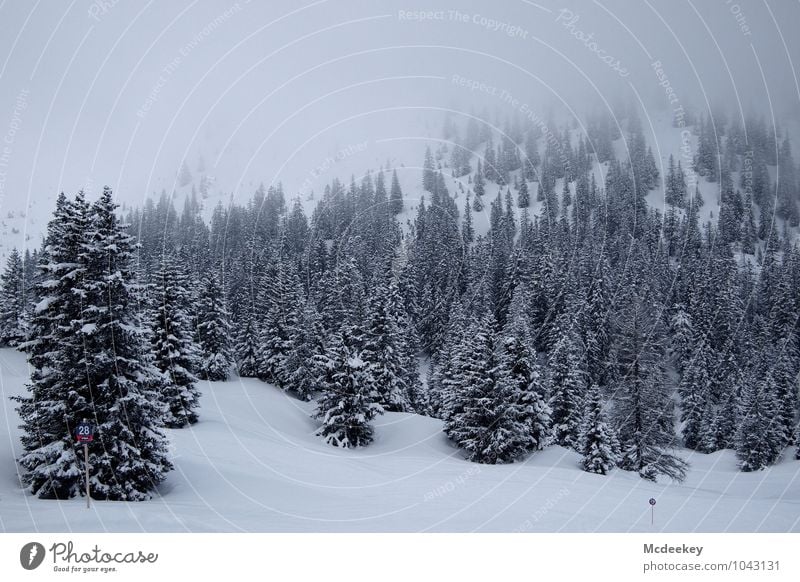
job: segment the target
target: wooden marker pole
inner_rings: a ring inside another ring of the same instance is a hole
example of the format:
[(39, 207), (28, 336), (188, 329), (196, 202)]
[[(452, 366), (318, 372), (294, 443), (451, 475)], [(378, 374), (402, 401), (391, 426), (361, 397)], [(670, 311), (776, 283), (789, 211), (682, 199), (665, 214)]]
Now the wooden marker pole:
[(85, 484), (86, 488), (87, 508), (88, 510), (90, 507), (90, 479), (89, 462), (88, 443), (84, 442), (85, 466)]
[(87, 509), (90, 508), (90, 473), (89, 460), (88, 443), (93, 442), (94, 428), (85, 418), (76, 428), (75, 435), (77, 442), (83, 444), (84, 452), (85, 478), (85, 483), (87, 503)]

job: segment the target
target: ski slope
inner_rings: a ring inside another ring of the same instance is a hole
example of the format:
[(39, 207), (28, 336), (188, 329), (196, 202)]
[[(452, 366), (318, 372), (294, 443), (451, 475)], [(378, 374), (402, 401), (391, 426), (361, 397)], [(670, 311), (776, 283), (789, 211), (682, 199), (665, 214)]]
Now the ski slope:
[[(270, 532), (508, 532), (652, 532), (761, 532), (800, 531), (800, 463), (787, 457), (768, 471), (747, 474), (738, 472), (730, 450), (709, 455), (681, 452), (692, 466), (685, 484), (643, 482), (637, 475), (619, 471), (605, 477), (581, 472), (576, 454), (556, 446), (535, 454), (522, 463), (502, 466), (478, 465), (464, 461), (443, 435), (440, 421), (411, 414), (388, 413), (376, 420), (376, 443), (359, 450), (340, 450), (327, 446), (313, 434), (317, 425), (309, 416), (312, 404), (299, 402), (274, 387), (249, 378), (202, 384), (201, 421), (194, 428), (169, 431), (170, 452), (175, 468), (152, 501), (140, 503), (94, 502), (88, 510), (82, 497), (63, 502), (40, 500), (21, 490), (14, 460), (20, 449), (17, 415), (8, 397), (23, 392), (28, 372), (23, 354), (5, 348), (0, 351), (2, 406), (0, 425), (0, 530), (6, 532), (141, 532), (223, 531)], [(654, 526), (647, 501), (657, 498)]]

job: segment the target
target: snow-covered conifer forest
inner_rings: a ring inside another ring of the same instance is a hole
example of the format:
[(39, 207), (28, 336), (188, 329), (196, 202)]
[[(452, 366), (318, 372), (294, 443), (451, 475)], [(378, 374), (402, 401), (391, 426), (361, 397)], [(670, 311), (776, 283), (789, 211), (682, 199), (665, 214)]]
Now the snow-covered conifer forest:
[[(7, 436), (0, 455), (0, 530), (288, 531), (635, 531), (650, 528), (649, 496), (666, 509), (661, 529), (677, 531), (797, 531), (800, 469), (800, 176), (796, 151), (797, 117), (778, 118), (763, 101), (744, 110), (733, 98), (656, 108), (621, 92), (608, 107), (520, 104), (473, 87), (461, 108), (438, 107), (405, 120), (406, 137), (370, 135), (382, 157), (361, 155), (370, 148), (337, 141), (332, 154), (294, 175), (247, 170), (248, 181), (216, 170), (224, 151), (190, 143), (161, 191), (133, 198), (122, 174), (102, 176), (107, 186), (62, 182), (36, 202), (38, 216), (8, 212), (31, 228), (24, 240), (4, 231), (0, 305), (1, 432)], [(94, 439), (88, 446), (93, 512), (81, 512), (86, 465), (74, 431), (81, 421), (94, 425)], [(551, 9), (551, 27), (574, 43), (576, 22)], [(198, 41), (201, 45), (250, 7), (240, 6)], [(658, 99), (670, 99), (651, 65), (648, 79)], [(142, 123), (161, 103), (157, 94), (139, 116)], [(394, 11), (394, 26), (415, 26)], [(230, 137), (228, 146), (242, 152), (243, 143)]]

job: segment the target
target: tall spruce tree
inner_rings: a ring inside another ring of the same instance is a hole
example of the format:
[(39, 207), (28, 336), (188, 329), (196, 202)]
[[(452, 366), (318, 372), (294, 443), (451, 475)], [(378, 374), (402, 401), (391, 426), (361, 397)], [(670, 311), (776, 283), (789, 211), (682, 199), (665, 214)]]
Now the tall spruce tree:
[(27, 395), (16, 398), (23, 431), (21, 439), (23, 451), (18, 460), (23, 470), (22, 480), (32, 493), (42, 498), (66, 499), (81, 494), (83, 466), (77, 455), (73, 433), (78, 423), (85, 419), (94, 418), (93, 401), (85, 380), (85, 373), (75, 365), (83, 350), (77, 334), (82, 327), (82, 301), (74, 291), (82, 285), (85, 267), (79, 258), (87, 237), (88, 206), (81, 193), (73, 202), (62, 193), (58, 197), (54, 214), (48, 225), (46, 236), (38, 264), (39, 276), (37, 291), (41, 299), (34, 308), (31, 321), (31, 339), (27, 348), (32, 372)]
[(524, 178), (520, 181), (520, 185), (518, 191), (518, 208), (528, 208), (530, 205), (530, 197), (527, 182)]
[(290, 341), (292, 348), (283, 361), (278, 375), (283, 379), (286, 388), (292, 391), (302, 400), (311, 400), (314, 393), (321, 389), (324, 384), (327, 375), (325, 343), (325, 333), (320, 315), (311, 301), (296, 304), (299, 314), (291, 318), (297, 322), (291, 331)]
[(709, 375), (711, 367), (711, 357), (709, 347), (704, 337), (700, 336), (694, 343), (695, 347), (694, 352), (683, 373), (679, 386), (679, 393), (682, 399), (680, 420), (684, 423), (682, 431), (685, 447), (705, 452), (712, 452), (716, 448), (710, 444), (716, 441), (713, 422), (709, 424), (708, 419), (712, 409), (711, 381)]
[(579, 448), (582, 457), (581, 464), (584, 471), (605, 475), (619, 463), (619, 442), (613, 429), (607, 421), (604, 412), (599, 388), (595, 383), (589, 389), (586, 397)]
[(234, 356), (239, 376), (244, 377), (258, 377), (259, 369), (259, 356), (260, 352), (259, 335), (256, 328), (256, 317), (254, 312), (254, 308), (251, 304), (249, 307), (245, 307), (242, 317), (238, 320), (238, 326), (237, 335), (234, 348)]
[(195, 372), (199, 369), (199, 349), (194, 340), (191, 327), (189, 288), (189, 277), (183, 268), (170, 256), (165, 254), (155, 281), (155, 299), (152, 336), (151, 342), (156, 366), (164, 377), (164, 384), (161, 390), (161, 398), (167, 409), (163, 423), (170, 428), (178, 428), (196, 423), (198, 419), (196, 411), (200, 394), (197, 388)]
[(537, 356), (533, 348), (532, 336), (525, 313), (525, 294), (519, 285), (514, 293), (508, 318), (501, 337), (502, 349), (500, 358), (501, 368), (508, 377), (510, 382), (506, 413), (518, 422), (519, 431), (515, 436), (520, 450), (527, 452), (543, 449), (551, 439), (552, 425), (551, 410), (546, 401), (546, 385), (543, 373), (537, 362)]
[(455, 389), (452, 395), (453, 402), (443, 430), (447, 435), (466, 455), (469, 460), (486, 464), (507, 463), (518, 459), (533, 447), (530, 435), (526, 434), (525, 420), (527, 412), (521, 398), (517, 396), (517, 380), (512, 377), (510, 368), (499, 359), (497, 340), (495, 336), (493, 316), (488, 314), (472, 326), (459, 346), (455, 374)]
[(200, 359), (199, 374), (204, 380), (221, 381), (227, 380), (232, 363), (230, 344), (230, 326), (228, 313), (221, 287), (216, 274), (210, 272), (202, 278), (198, 310), (197, 334), (200, 351)]
[(368, 445), (373, 440), (374, 430), (370, 422), (375, 416), (383, 413), (383, 409), (377, 401), (375, 388), (365, 362), (360, 356), (360, 350), (353, 345), (353, 338), (348, 330), (335, 332), (328, 347), (328, 358), (329, 380), (324, 387), (314, 415), (322, 424), (317, 433), (330, 445), (345, 448), (354, 448)]
[(580, 435), (580, 426), (584, 404), (583, 399), (586, 388), (585, 356), (582, 352), (580, 341), (572, 322), (573, 316), (565, 312), (558, 319), (553, 331), (557, 339), (549, 358), (550, 407), (552, 411), (553, 429), (556, 442), (562, 446), (577, 448)]
[(404, 203), (402, 190), (397, 175), (397, 171), (393, 169), (390, 189), (389, 202), (392, 214), (400, 214), (403, 210)]
[(477, 169), (474, 180), (474, 192), (476, 197), (475, 204), (478, 205), (480, 201), (480, 207), (476, 206), (475, 210), (478, 211), (482, 210), (483, 205), (482, 201), (478, 200), (485, 194), (485, 185), (483, 167), (480, 160), (478, 162)]
[(166, 455), (166, 439), (159, 429), (164, 411), (159, 398), (160, 376), (150, 357), (146, 331), (137, 308), (141, 288), (134, 281), (133, 241), (117, 218), (110, 189), (106, 189), (90, 210), (81, 193), (73, 202), (60, 195), (40, 261), (42, 298), (33, 315), (30, 359), (33, 369), (29, 396), (19, 398), (19, 411), (23, 424), (23, 453), (18, 461), (25, 471), (23, 480), (38, 497), (65, 499), (82, 493), (83, 461), (76, 453), (73, 433), (78, 423), (85, 420), (95, 424), (95, 440), (88, 445), (93, 498), (130, 501), (147, 500), (171, 467)]
[(618, 379), (615, 389), (614, 423), (621, 445), (620, 468), (638, 472), (643, 478), (655, 481), (661, 474), (679, 481), (684, 480), (688, 464), (668, 451), (674, 446), (675, 438), (673, 405), (665, 382), (663, 332), (657, 309), (647, 291), (632, 284), (629, 295), (617, 314), (615, 327)]
[(461, 393), (456, 372), (461, 364), (459, 347), (468, 326), (467, 318), (461, 301), (455, 301), (450, 310), (447, 330), (441, 346), (432, 356), (430, 363), (430, 370), (427, 388), (427, 402), (429, 414), (435, 417), (447, 420), (450, 414), (455, 408), (456, 397)]
[(465, 247), (468, 247), (475, 239), (475, 233), (472, 216), (472, 206), (469, 193), (468, 192), (464, 209), (464, 217), (461, 230), (462, 238)]
[(762, 378), (754, 378), (745, 386), (739, 413), (740, 422), (736, 436), (736, 453), (739, 460), (741, 470), (747, 472), (763, 469), (775, 463), (783, 449), (784, 436), (780, 426), (773, 421), (777, 411), (775, 382), (770, 371), (767, 371)]
[(264, 283), (267, 287), (266, 294), (267, 300), (263, 323), (260, 332), (261, 337), (260, 346), (260, 377), (288, 389), (288, 380), (286, 360), (293, 349), (292, 338), (298, 324), (297, 319), (302, 308), (300, 284), (292, 258), (285, 254), (278, 258), (277, 271), (274, 277), (267, 275), (264, 279)]
[(26, 317), (26, 285), (24, 268), (22, 258), (18, 250), (13, 248), (8, 258), (5, 270), (0, 278), (0, 343), (10, 346), (17, 346), (25, 339)]
[(422, 186), (425, 191), (432, 193), (436, 190), (436, 168), (433, 156), (429, 147), (427, 147), (425, 153), (423, 165), (423, 179)]
[(93, 204), (84, 243), (78, 260), (86, 267), (81, 287), (82, 313), (80, 335), (84, 348), (84, 356), (71, 364), (84, 372), (91, 399), (92, 419), (96, 424), (95, 439), (90, 446), (90, 464), (93, 497), (111, 500), (138, 501), (150, 498), (153, 488), (164, 480), (167, 471), (172, 468), (167, 456), (167, 439), (159, 429), (163, 421), (164, 408), (158, 393), (161, 383), (160, 375), (153, 364), (147, 333), (139, 311), (141, 286), (136, 283), (133, 259), (135, 239), (127, 233), (127, 224), (120, 224), (110, 188), (105, 188), (99, 200)]
[(404, 367), (413, 363), (408, 361), (408, 348), (404, 340), (408, 330), (404, 328), (401, 318), (400, 298), (394, 281), (376, 283), (368, 300), (367, 319), (364, 343), (363, 358), (367, 364), (367, 372), (371, 376), (379, 397), (378, 403), (387, 411), (407, 411), (410, 406), (410, 392), (412, 387), (406, 384), (411, 375)]

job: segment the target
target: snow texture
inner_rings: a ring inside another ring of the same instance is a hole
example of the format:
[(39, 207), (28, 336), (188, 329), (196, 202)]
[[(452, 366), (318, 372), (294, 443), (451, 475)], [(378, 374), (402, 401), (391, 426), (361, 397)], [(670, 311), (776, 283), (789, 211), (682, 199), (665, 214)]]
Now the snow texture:
[[(23, 393), (28, 371), (23, 354), (11, 349), (0, 349), (0, 371), (3, 411), (0, 415), (0, 432), (8, 444), (0, 448), (0, 532), (64, 531), (181, 532), (189, 531), (336, 532), (400, 531), (467, 532), (471, 531), (668, 532), (800, 532), (800, 489), (796, 488), (797, 466), (788, 449), (780, 463), (761, 472), (740, 472), (732, 450), (707, 455), (683, 450), (679, 454), (692, 464), (684, 484), (646, 482), (634, 473), (613, 469), (607, 477), (581, 471), (579, 454), (554, 446), (530, 456), (525, 462), (508, 465), (480, 465), (466, 462), (443, 434), (441, 421), (408, 413), (387, 413), (375, 420), (375, 442), (363, 449), (341, 449), (328, 446), (313, 434), (319, 425), (309, 417), (313, 404), (298, 401), (279, 389), (251, 378), (201, 384), (200, 422), (192, 427), (169, 431), (171, 461), (176, 465), (151, 501), (139, 503), (95, 502), (88, 511), (82, 498), (60, 501), (40, 500), (22, 491), (13, 458), (20, 453), (18, 418), (8, 397)], [(654, 526), (650, 525), (649, 497), (658, 499)]]

